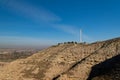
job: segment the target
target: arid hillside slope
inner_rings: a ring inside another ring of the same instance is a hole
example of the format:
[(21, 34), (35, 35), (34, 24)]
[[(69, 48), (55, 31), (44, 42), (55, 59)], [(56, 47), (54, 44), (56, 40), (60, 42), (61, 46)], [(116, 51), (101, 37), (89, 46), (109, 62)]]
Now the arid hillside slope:
[[(119, 56), (120, 52), (120, 38), (117, 38), (109, 40), (106, 41), (98, 42), (90, 44), (77, 44), (73, 43), (56, 45), (49, 48), (41, 51), (25, 59), (20, 59), (12, 62), (8, 65), (7, 65), (3, 68), (2, 69), (0, 73), (0, 80), (88, 80), (98, 80), (95, 78), (101, 77), (103, 76), (101, 76), (93, 74), (92, 72), (96, 72), (93, 69), (93, 67), (99, 64), (116, 56)], [(110, 62), (109, 65), (112, 65)], [(102, 79), (100, 80), (104, 80), (106, 79)]]

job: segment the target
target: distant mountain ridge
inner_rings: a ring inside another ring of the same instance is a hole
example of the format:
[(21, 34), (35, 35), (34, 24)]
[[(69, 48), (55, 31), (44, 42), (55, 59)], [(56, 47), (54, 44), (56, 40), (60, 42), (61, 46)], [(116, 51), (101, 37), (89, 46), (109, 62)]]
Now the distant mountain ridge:
[[(15, 61), (12, 62), (4, 67), (0, 73), (0, 79), (3, 80), (107, 80), (120, 80), (120, 77), (115, 78), (113, 79), (112, 75), (112, 72), (118, 72), (118, 75), (120, 72), (115, 70), (112, 68), (110, 68), (111, 72), (109, 72), (109, 76), (107, 71), (104, 74), (97, 69), (99, 69), (104, 71), (104, 65), (109, 64), (109, 66), (107, 66), (108, 69), (110, 65), (113, 65), (113, 64), (111, 61), (111, 60), (116, 63), (116, 65), (120, 63), (116, 61), (118, 60), (119, 61), (118, 57), (120, 54), (120, 38), (116, 38), (114, 39), (107, 40), (105, 41), (97, 42), (89, 44), (82, 44), (70, 43), (57, 45), (43, 50), (25, 59), (19, 59)], [(100, 65), (99, 67), (99, 64), (103, 64), (102, 66)], [(119, 66), (119, 65), (117, 66), (118, 68)], [(117, 57), (117, 59), (115, 58)], [(96, 66), (97, 64), (97, 68)], [(115, 75), (114, 77), (116, 77)], [(116, 67), (115, 68), (116, 69)]]

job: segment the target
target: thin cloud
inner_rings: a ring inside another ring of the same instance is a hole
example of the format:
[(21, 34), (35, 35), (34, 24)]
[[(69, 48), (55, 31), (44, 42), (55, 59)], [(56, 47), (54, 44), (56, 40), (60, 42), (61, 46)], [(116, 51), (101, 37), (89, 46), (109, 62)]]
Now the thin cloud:
[(52, 12), (48, 10), (41, 7), (42, 8), (37, 8), (29, 4), (27, 4), (24, 2), (18, 2), (14, 0), (10, 0), (12, 1), (8, 1), (6, 4), (7, 7), (14, 12), (16, 12), (20, 14), (23, 14), (24, 16), (25, 17), (30, 18), (34, 21), (38, 23), (43, 22), (49, 26), (50, 27), (54, 27), (52, 28), (58, 29), (67, 33), (74, 34), (76, 34), (76, 31), (75, 26), (68, 25), (64, 24), (55, 24), (56, 22), (59, 23), (62, 19), (60, 17), (56, 15)]
[(50, 11), (43, 8), (44, 7), (37, 8), (31, 5), (24, 2), (20, 2), (19, 0), (19, 2), (15, 0), (12, 0), (8, 1), (5, 5), (5, 6), (14, 12), (20, 13), (24, 15), (24, 17), (28, 17), (32, 19), (33, 20), (37, 21), (52, 22), (60, 21), (61, 20), (60, 17), (56, 16), (55, 14)]
[(75, 35), (78, 33), (78, 28), (77, 30), (75, 26), (74, 26), (63, 24), (52, 24), (53, 27), (57, 29), (61, 30), (70, 34)]
[[(46, 25), (47, 23), (48, 27), (51, 27), (62, 31), (73, 35), (78, 36), (79, 34), (79, 28), (78, 30), (76, 26), (72, 26), (68, 24), (60, 24), (58, 23), (62, 21), (61, 17), (58, 16), (52, 12), (42, 7), (40, 7), (38, 8), (25, 2), (23, 2), (19, 1), (19, 2), (15, 0), (2, 0), (1, 3), (4, 3), (5, 6), (12, 11), (14, 12), (12, 13), (18, 13), (16, 14), (23, 15), (25, 17), (29, 18), (34, 21), (38, 23), (44, 23)], [(87, 36), (83, 34), (83, 39), (88, 40), (86, 41), (90, 41), (92, 39)]]

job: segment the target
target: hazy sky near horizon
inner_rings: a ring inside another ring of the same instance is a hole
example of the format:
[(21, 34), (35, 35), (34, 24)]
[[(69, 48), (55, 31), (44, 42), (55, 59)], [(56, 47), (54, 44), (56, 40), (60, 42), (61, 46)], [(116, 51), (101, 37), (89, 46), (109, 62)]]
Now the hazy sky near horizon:
[(81, 28), (83, 32), (83, 41), (90, 42), (101, 40), (104, 40), (112, 38), (119, 37), (120, 35), (120, 0), (0, 0), (0, 47), (4, 47), (29, 46), (34, 47), (45, 46), (55, 44), (59, 42), (75, 41), (79, 42), (79, 32)]

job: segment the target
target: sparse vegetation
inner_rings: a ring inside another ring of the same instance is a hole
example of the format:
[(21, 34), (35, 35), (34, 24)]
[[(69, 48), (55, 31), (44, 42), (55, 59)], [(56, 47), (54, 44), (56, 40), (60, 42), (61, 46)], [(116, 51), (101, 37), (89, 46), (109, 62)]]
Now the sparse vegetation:
[(58, 43), (58, 45), (67, 44), (77, 44), (77, 42), (72, 41), (70, 42)]

